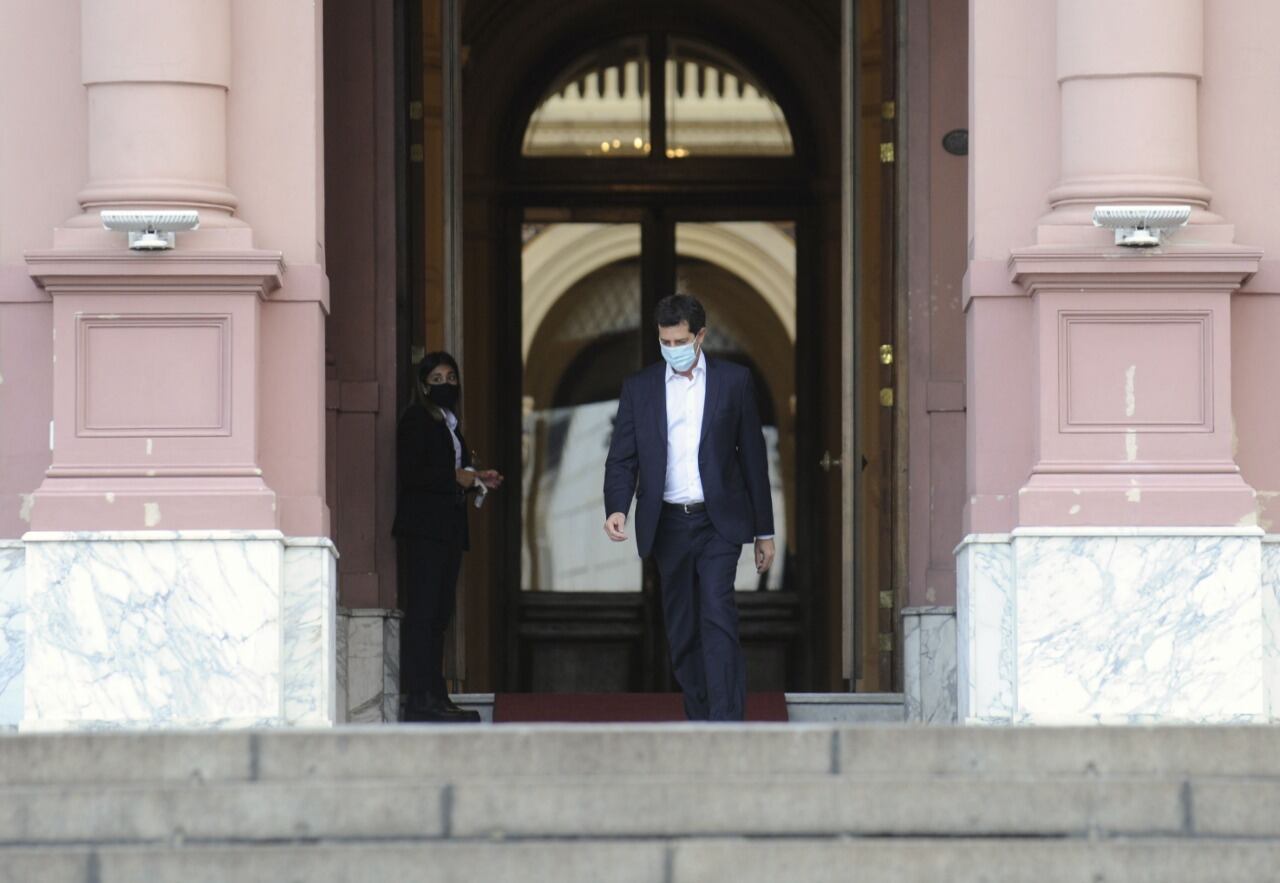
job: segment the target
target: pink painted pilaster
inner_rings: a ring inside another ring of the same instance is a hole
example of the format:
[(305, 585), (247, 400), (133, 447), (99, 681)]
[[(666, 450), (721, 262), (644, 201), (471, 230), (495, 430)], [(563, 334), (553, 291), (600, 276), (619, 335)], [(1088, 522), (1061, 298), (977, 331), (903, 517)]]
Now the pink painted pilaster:
[(966, 431), (966, 490), (962, 531), (965, 535), (1009, 532), (1016, 524), (1016, 495), (1032, 468), (1034, 374), (1029, 334), (1030, 306), (1023, 291), (1009, 280), (1007, 266), (1010, 250), (1033, 243), (1037, 219), (1049, 208), (1044, 196), (1058, 181), (1060, 148), (1055, 53), (1056, 0), (969, 0), (970, 47), (967, 268), (964, 279)]
[(1234, 246), (1185, 246), (1162, 254), (1112, 248), (1101, 254), (1086, 248), (1036, 248), (1015, 252), (1010, 264), (1012, 279), (1027, 290), (1033, 305), (1031, 338), (1035, 352), (1035, 467), (1017, 499), (1017, 524), (1024, 526), (1236, 526), (1254, 523), (1254, 491), (1244, 482), (1234, 458), (1231, 383), (1231, 294), (1256, 270), (1262, 252)]
[(283, 267), (278, 253), (199, 252), (140, 255), (124, 251), (90, 253), (63, 249), (27, 255), (33, 277), (52, 295), (54, 320), (54, 419), (50, 429), (52, 463), (34, 497), (30, 523), (33, 530), (224, 529), (274, 529), (278, 524), (275, 495), (264, 483), (258, 459), (260, 302), (279, 286)]

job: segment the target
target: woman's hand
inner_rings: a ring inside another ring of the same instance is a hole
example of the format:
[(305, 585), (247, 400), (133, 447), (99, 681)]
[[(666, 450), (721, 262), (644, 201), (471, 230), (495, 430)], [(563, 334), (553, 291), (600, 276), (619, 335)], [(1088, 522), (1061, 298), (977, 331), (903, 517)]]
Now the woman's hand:
[(481, 482), (490, 490), (494, 490), (500, 487), (504, 480), (503, 476), (496, 470), (489, 469), (479, 471), (475, 473)]

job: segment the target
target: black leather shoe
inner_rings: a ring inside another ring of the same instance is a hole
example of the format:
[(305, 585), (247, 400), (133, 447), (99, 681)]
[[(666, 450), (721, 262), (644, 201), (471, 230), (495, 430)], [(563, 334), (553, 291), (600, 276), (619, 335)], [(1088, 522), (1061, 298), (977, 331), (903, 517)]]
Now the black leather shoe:
[(481, 718), (478, 712), (463, 709), (454, 704), (450, 699), (415, 694), (410, 697), (406, 705), (404, 720), (408, 722), (459, 723), (479, 723)]

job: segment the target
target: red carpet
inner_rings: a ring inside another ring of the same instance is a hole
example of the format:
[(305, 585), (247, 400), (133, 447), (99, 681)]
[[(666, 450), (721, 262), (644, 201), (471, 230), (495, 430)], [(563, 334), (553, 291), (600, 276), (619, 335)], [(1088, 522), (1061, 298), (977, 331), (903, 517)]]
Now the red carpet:
[[(685, 721), (681, 695), (677, 693), (500, 693), (495, 696), (493, 719), (495, 723), (565, 722), (573, 723), (650, 722)], [(748, 693), (746, 708), (746, 721), (788, 721), (785, 694), (781, 692)]]

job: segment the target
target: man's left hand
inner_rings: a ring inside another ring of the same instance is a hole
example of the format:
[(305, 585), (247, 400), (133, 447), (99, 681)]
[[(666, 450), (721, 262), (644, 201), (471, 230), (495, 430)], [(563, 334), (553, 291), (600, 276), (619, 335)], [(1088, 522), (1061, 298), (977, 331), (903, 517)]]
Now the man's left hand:
[(755, 560), (757, 573), (762, 574), (770, 569), (775, 555), (775, 541), (771, 538), (765, 539), (757, 539), (754, 544)]

